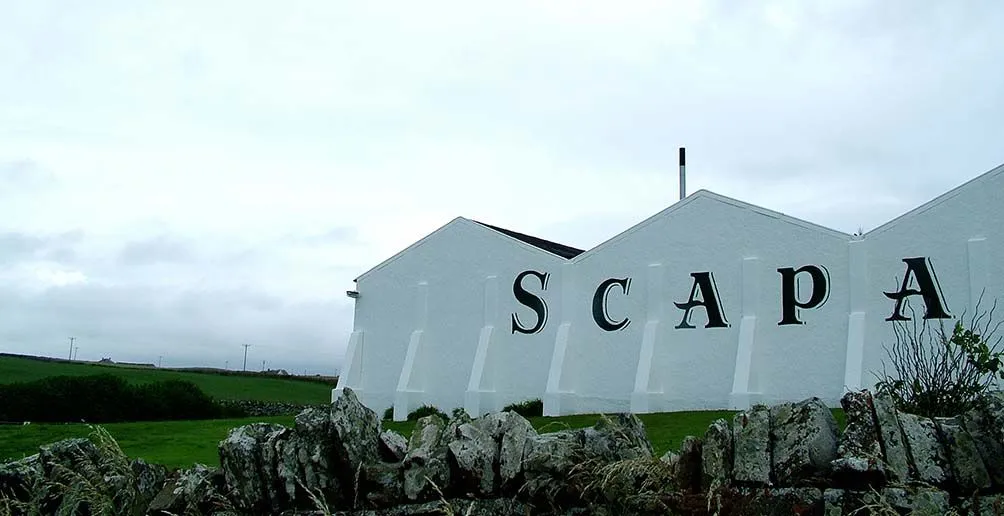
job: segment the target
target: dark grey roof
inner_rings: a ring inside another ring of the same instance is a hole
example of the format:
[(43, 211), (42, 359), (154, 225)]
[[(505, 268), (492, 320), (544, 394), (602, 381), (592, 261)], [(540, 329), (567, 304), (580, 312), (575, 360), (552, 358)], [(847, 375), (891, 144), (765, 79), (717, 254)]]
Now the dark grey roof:
[(570, 259), (582, 254), (584, 250), (579, 249), (510, 230), (487, 224), (477, 221), (473, 221), (475, 222), (496, 231), (548, 252), (566, 259)]

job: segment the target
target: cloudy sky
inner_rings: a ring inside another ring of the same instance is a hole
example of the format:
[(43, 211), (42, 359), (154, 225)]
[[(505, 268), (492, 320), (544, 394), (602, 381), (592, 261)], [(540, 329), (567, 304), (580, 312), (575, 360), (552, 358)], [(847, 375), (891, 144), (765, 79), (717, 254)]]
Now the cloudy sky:
[(65, 2), (0, 0), (0, 351), (66, 357), (69, 336), (77, 337), (78, 358), (240, 368), (244, 343), (250, 344), (248, 368), (281, 367), (297, 372), (334, 373), (340, 365), (352, 323), (351, 302), (344, 294), (358, 275), (456, 216), (464, 216), (588, 249), (674, 202), (677, 197), (676, 148), (688, 147), (688, 190), (704, 188), (844, 231), (868, 230), (1004, 162), (1004, 4), (995, 0), (950, 2), (918, 1), (631, 1), (380, 2), (128, 1)]

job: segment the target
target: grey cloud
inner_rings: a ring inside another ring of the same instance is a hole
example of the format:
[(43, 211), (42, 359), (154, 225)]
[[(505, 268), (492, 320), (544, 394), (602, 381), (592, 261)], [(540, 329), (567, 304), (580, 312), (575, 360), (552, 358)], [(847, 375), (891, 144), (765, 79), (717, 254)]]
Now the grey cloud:
[(196, 261), (197, 256), (191, 244), (181, 240), (164, 236), (130, 242), (124, 245), (119, 254), (119, 263), (128, 266), (139, 266), (163, 263), (190, 263)]
[(225, 309), (232, 314), (242, 311), (257, 312), (273, 312), (280, 311), (286, 308), (286, 302), (278, 296), (246, 288), (209, 291), (190, 289), (185, 290), (176, 298), (174, 305), (176, 309), (190, 313), (194, 310), (203, 313), (213, 313), (219, 309)]
[(36, 251), (43, 247), (42, 239), (38, 237), (29, 236), (19, 233), (4, 233), (0, 235), (0, 255), (7, 261), (33, 256)]
[(340, 226), (316, 233), (304, 234), (290, 234), (280, 240), (284, 244), (288, 244), (310, 246), (320, 246), (357, 243), (358, 239), (358, 233), (355, 227)]
[[(514, 73), (512, 81), (474, 82), (446, 92), (433, 103), (454, 128), (493, 139), (502, 128), (510, 135), (523, 135), (568, 162), (632, 173), (674, 171), (676, 146), (691, 146), (696, 170), (716, 170), (724, 177), (749, 174), (765, 181), (815, 173), (822, 167), (837, 165), (843, 174), (862, 178), (874, 172), (855, 167), (862, 159), (846, 152), (847, 142), (869, 142), (899, 163), (920, 160), (914, 174), (930, 176), (946, 165), (935, 158), (955, 148), (954, 164), (961, 169), (986, 170), (995, 164), (985, 143), (1004, 136), (998, 120), (1004, 115), (1004, 75), (995, 64), (1003, 39), (992, 20), (1004, 21), (1004, 9), (992, 3), (975, 10), (963, 5), (917, 10), (910, 4), (891, 2), (895, 6), (876, 9), (869, 3), (834, 10), (810, 6), (798, 8), (799, 40), (788, 40), (761, 20), (762, 4), (715, 20), (721, 28), (699, 27), (702, 43), (688, 55), (668, 51), (645, 65), (601, 58), (575, 67), (554, 49), (525, 57), (533, 62), (554, 64), (529, 78)], [(525, 80), (545, 82), (530, 95), (515, 96), (504, 92)], [(802, 166), (757, 166), (757, 162), (779, 158)], [(971, 20), (962, 36), (944, 20)], [(714, 13), (718, 17), (737, 9), (730, 3)], [(968, 128), (986, 135), (975, 142)]]
[(55, 176), (49, 171), (41, 167), (34, 161), (25, 159), (12, 161), (0, 162), (0, 197), (28, 193), (52, 186), (56, 183)]
[(16, 232), (0, 232), (0, 260), (9, 263), (32, 259), (49, 260), (64, 263), (73, 262), (77, 256), (75, 246), (81, 242), (83, 237), (83, 232), (79, 230), (75, 230), (61, 233), (35, 235)]
[(350, 227), (337, 227), (317, 235), (310, 238), (310, 241), (325, 243), (337, 243), (354, 242), (358, 237), (356, 228)]
[(17, 353), (63, 356), (67, 354), (67, 337), (76, 336), (81, 359), (94, 360), (107, 356), (117, 361), (153, 363), (162, 355), (166, 365), (223, 365), (227, 360), (233, 368), (242, 357), (241, 343), (253, 345), (249, 365), (266, 359), (270, 366), (291, 370), (330, 374), (337, 370), (346, 337), (338, 331), (350, 325), (351, 309), (346, 303), (334, 301), (306, 302), (285, 302), (273, 296), (252, 290), (172, 291), (166, 289), (130, 286), (116, 287), (89, 285), (76, 285), (49, 289), (38, 295), (6, 292), (0, 294), (0, 348)]

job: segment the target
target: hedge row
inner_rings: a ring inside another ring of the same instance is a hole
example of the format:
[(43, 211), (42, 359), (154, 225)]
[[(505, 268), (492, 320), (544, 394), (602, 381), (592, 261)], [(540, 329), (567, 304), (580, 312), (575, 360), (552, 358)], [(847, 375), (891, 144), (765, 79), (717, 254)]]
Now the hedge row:
[(130, 384), (121, 377), (108, 374), (87, 376), (56, 376), (35, 381), (0, 385), (0, 421), (9, 422), (35, 421), (40, 422), (86, 422), (101, 423), (127, 421), (149, 421), (235, 417), (244, 416), (238, 408), (221, 406), (191, 382), (178, 380), (163, 381), (139, 385)]

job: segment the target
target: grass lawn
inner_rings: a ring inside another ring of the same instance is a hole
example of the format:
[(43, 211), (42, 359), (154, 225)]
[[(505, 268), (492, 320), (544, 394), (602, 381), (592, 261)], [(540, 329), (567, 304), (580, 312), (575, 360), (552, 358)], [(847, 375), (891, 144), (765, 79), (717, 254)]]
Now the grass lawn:
[(146, 368), (135, 368), (94, 364), (44, 361), (0, 355), (0, 383), (26, 382), (53, 376), (85, 376), (105, 373), (119, 376), (131, 383), (140, 384), (174, 379), (191, 381), (206, 393), (217, 399), (247, 399), (312, 404), (329, 403), (333, 386), (315, 382), (289, 379), (176, 371)]
[[(292, 426), (294, 416), (281, 416), (277, 417), (192, 421), (142, 422), (130, 423), (110, 423), (102, 425), (119, 444), (125, 454), (131, 457), (140, 457), (148, 462), (162, 464), (170, 468), (189, 467), (195, 463), (202, 463), (212, 466), (219, 466), (217, 446), (232, 428), (256, 422), (268, 422)], [(85, 424), (31, 424), (26, 426), (0, 426), (0, 462), (10, 459), (17, 459), (36, 453), (40, 445), (75, 437), (87, 437), (92, 430)]]
[[(670, 450), (677, 451), (685, 437), (690, 436), (702, 437), (710, 424), (717, 419), (724, 418), (730, 422), (736, 411), (722, 410), (691, 411), (645, 414), (638, 415), (644, 424), (647, 434), (657, 456), (661, 456)], [(599, 415), (576, 415), (557, 417), (536, 417), (529, 420), (539, 432), (551, 432), (567, 428), (578, 428), (592, 426), (599, 419)], [(844, 429), (844, 415), (841, 409), (832, 409), (840, 431)]]
[[(279, 417), (214, 420), (128, 423), (113, 423), (102, 425), (116, 440), (129, 457), (141, 457), (149, 462), (162, 464), (172, 468), (186, 468), (197, 462), (218, 467), (217, 445), (232, 428), (255, 422), (267, 422), (293, 426), (293, 415)], [(702, 436), (710, 423), (721, 417), (730, 419), (734, 411), (694, 411), (640, 415), (658, 457), (670, 450), (676, 450), (687, 435)], [(91, 430), (84, 424), (32, 424), (27, 426), (0, 426), (0, 463), (36, 453), (40, 445), (72, 437), (86, 437)], [(529, 419), (538, 432), (551, 432), (569, 428), (579, 428), (594, 425), (600, 416), (595, 415), (576, 415), (557, 417), (537, 417)], [(410, 437), (414, 422), (384, 422), (383, 426)], [(843, 429), (843, 413), (834, 409), (839, 425)]]

